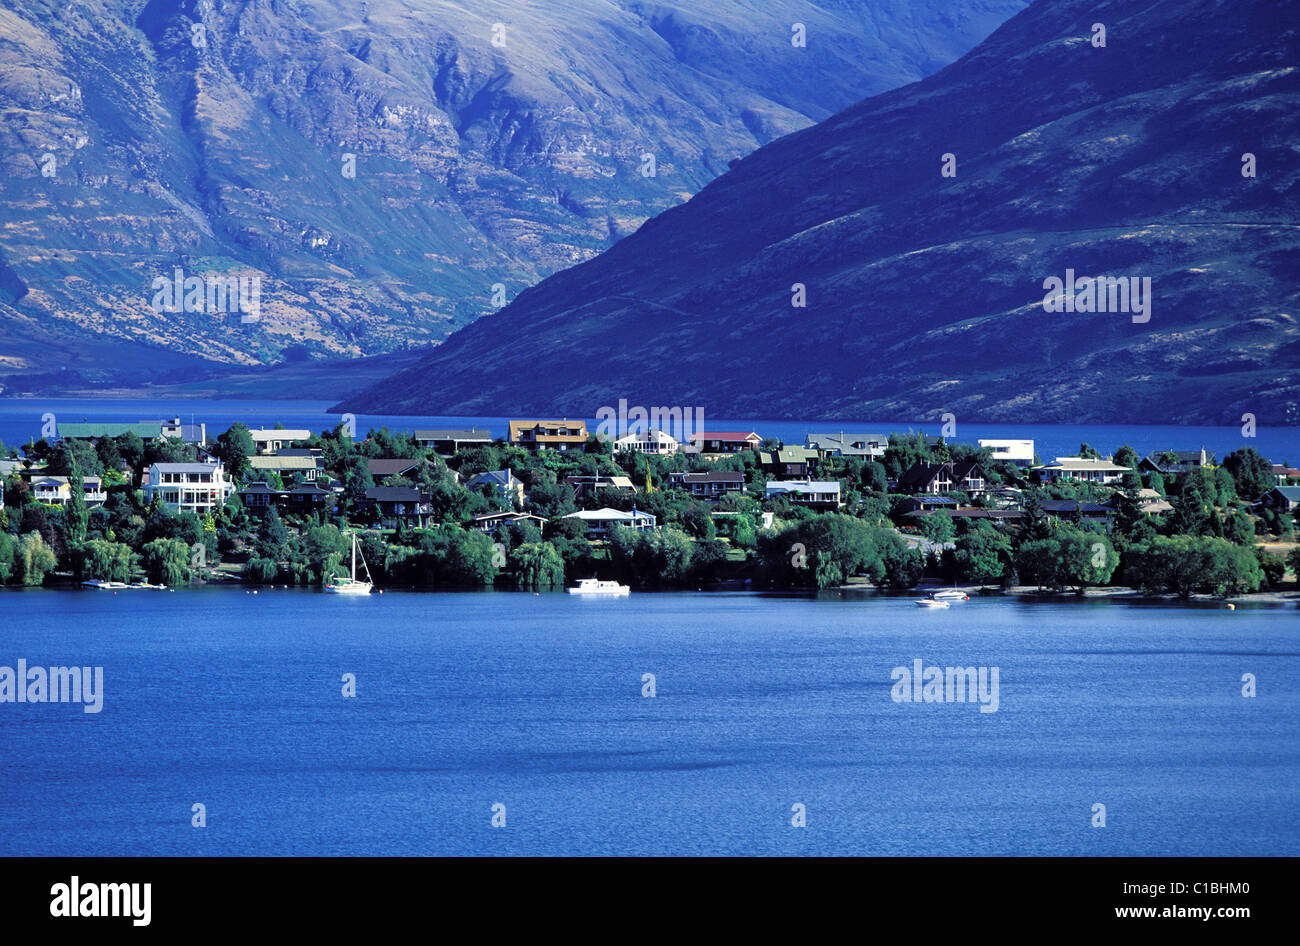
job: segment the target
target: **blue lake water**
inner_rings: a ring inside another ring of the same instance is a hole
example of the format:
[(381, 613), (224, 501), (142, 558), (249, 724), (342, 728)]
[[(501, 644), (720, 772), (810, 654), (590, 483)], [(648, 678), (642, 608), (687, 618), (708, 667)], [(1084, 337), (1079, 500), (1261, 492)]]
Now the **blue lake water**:
[[(16, 446), (41, 435), (43, 416), (48, 413), (66, 422), (116, 422), (179, 417), (184, 420), (205, 423), (212, 438), (238, 420), (253, 426), (273, 426), (278, 422), (290, 428), (331, 429), (341, 422), (340, 415), (325, 412), (330, 402), (157, 399), (0, 398), (0, 441)], [(1255, 437), (1245, 438), (1240, 427), (1200, 427), (1178, 426), (957, 424), (957, 440), (971, 442), (981, 438), (1033, 438), (1038, 455), (1046, 462), (1058, 456), (1074, 455), (1083, 441), (1107, 453), (1127, 443), (1143, 454), (1157, 450), (1206, 448), (1221, 458), (1239, 447), (1252, 446), (1276, 462), (1300, 463), (1300, 427), (1257, 427)], [(885, 433), (912, 429), (934, 435), (941, 433), (942, 424), (936, 419), (906, 423), (845, 419), (837, 422), (792, 420), (715, 418), (705, 413), (705, 428), (712, 430), (750, 430), (791, 443), (802, 443), (807, 432)], [(365, 415), (355, 417), (359, 433), (384, 425), (395, 431), (445, 427), (487, 427), (494, 435), (505, 437), (508, 417)], [(594, 430), (595, 417), (585, 418)]]
[[(352, 599), (299, 590), (212, 589), (180, 592), (0, 591), (0, 665), (103, 665), (105, 700), (98, 716), (68, 704), (0, 704), (0, 855), (419, 854), (1300, 855), (1300, 614), (1294, 606), (1223, 609), (1107, 602), (975, 600), (938, 613), (915, 608), (910, 599), (834, 593), (815, 598), (722, 593), (635, 594), (615, 601), (513, 593), (395, 593)], [(919, 658), (928, 665), (999, 667), (999, 710), (982, 714), (974, 703), (895, 703), (890, 672)], [(208, 827), (191, 828), (191, 805), (206, 805)], [(1107, 827), (1090, 827), (1094, 803), (1106, 805)], [(1258, 678), (1258, 697), (1241, 696), (1244, 673)], [(790, 826), (794, 804), (806, 806), (807, 828)], [(356, 698), (341, 696), (344, 673), (356, 674)], [(506, 805), (506, 827), (490, 826), (495, 803)], [(641, 696), (645, 673), (656, 676), (656, 697)]]

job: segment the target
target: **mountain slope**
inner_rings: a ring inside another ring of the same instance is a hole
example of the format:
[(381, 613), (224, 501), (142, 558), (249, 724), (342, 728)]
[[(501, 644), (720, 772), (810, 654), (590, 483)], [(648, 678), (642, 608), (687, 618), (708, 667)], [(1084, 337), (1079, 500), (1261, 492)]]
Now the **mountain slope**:
[[(541, 412), (586, 416), (625, 397), (631, 404), (700, 406), (713, 416), (868, 417), (912, 420), (950, 410), (965, 420), (1239, 423), (1242, 412), (1278, 422), (1299, 402), (1300, 154), (1293, 145), (1300, 126), (1300, 4), (1259, 0), (1167, 0), (1143, 3), (1039, 0), (958, 62), (920, 83), (864, 101), (819, 124), (761, 148), (682, 206), (669, 210), (596, 259), (545, 280), (502, 311), (455, 334), (419, 365), (347, 402), (351, 408), (450, 414)], [(1080, 276), (1134, 276), (1152, 279), (1151, 319), (1140, 324), (1124, 313), (1045, 313), (1043, 281), (1072, 269)], [(1258, 177), (1242, 176), (1244, 152), (1256, 154)], [(792, 307), (793, 284), (806, 285), (807, 308)], [(940, 176), (944, 154), (956, 155), (956, 178)], [(1094, 46), (1092, 26), (1106, 25), (1106, 46)]]
[[(73, 368), (92, 378), (116, 370), (97, 356), (101, 343), (123, 353), (122, 367), (153, 358), (179, 370), (209, 360), (234, 365), (364, 355), (433, 343), (494, 307), (494, 285), (510, 297), (543, 276), (592, 257), (656, 213), (681, 202), (754, 147), (821, 119), (864, 95), (914, 80), (958, 56), (1026, 3), (1021, 0), (832, 0), (576, 0), (541, 4), (520, 0), (348, 0), (99, 0), (73, 5), (45, 0), (12, 0), (0, 13), (0, 168), (0, 374)], [(227, 313), (154, 312), (152, 280), (181, 267), (186, 275), (245, 273), (261, 277), (261, 320), (247, 324)], [(794, 21), (807, 27), (806, 49), (790, 44)], [(643, 174), (644, 154), (655, 156), (655, 176)]]

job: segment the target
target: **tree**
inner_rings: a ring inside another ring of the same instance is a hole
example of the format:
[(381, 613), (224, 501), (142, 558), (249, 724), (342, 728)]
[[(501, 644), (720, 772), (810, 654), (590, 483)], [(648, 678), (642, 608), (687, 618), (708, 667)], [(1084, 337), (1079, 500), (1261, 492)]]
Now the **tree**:
[(107, 581), (127, 582), (131, 580), (134, 562), (136, 557), (129, 546), (123, 543), (101, 540), (90, 540), (81, 548), (77, 570), (78, 577), (83, 580), (96, 579)]
[(1130, 548), (1125, 556), (1125, 579), (1128, 584), (1146, 591), (1170, 592), (1186, 598), (1199, 591), (1222, 596), (1256, 590), (1265, 578), (1253, 549), (1236, 546), (1219, 537), (1177, 535), (1156, 537), (1150, 541)]
[(943, 510), (925, 516), (921, 519), (920, 530), (923, 536), (931, 542), (937, 545), (943, 545), (951, 541), (955, 534), (952, 516)]
[(38, 532), (29, 532), (20, 538), (14, 553), (14, 578), (23, 585), (34, 586), (42, 584), (49, 573), (55, 569), (57, 560), (53, 551)]
[(1007, 539), (986, 522), (980, 522), (957, 540), (955, 558), (959, 575), (968, 581), (982, 585), (997, 582), (1006, 574), (1011, 561), (1011, 549)]
[(65, 528), (69, 545), (78, 546), (86, 540), (88, 516), (85, 500), (84, 483), (80, 467), (74, 458), (68, 474), (70, 497), (65, 507)]
[(1248, 501), (1256, 501), (1277, 483), (1271, 462), (1262, 456), (1253, 447), (1244, 447), (1232, 452), (1224, 459), (1223, 466), (1233, 478), (1238, 496)]
[(516, 572), (516, 582), (520, 587), (533, 588), (562, 587), (564, 582), (564, 561), (551, 542), (527, 542), (516, 547), (512, 555)]
[(188, 583), (192, 576), (190, 563), (191, 559), (191, 549), (183, 540), (168, 538), (154, 539), (145, 545), (142, 551), (142, 564), (151, 582), (162, 584), (172, 587)]
[(274, 560), (278, 560), (283, 557), (288, 539), (288, 532), (275, 507), (271, 506), (265, 512), (259, 525), (255, 546), (259, 556)]
[(237, 421), (226, 431), (218, 436), (214, 453), (223, 461), (229, 475), (234, 479), (242, 482), (250, 468), (249, 459), (256, 451), (255, 445), (247, 426)]

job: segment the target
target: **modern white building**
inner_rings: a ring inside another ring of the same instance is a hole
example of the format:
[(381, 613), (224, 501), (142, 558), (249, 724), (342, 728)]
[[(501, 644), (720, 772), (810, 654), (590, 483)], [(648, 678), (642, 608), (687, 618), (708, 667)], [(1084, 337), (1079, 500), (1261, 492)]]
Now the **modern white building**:
[(1019, 466), (1028, 467), (1034, 463), (1034, 441), (1030, 439), (978, 439), (977, 443), (979, 447), (991, 449), (993, 461), (1014, 463)]
[(221, 463), (154, 463), (149, 468), (144, 486), (145, 500), (151, 503), (155, 495), (160, 495), (163, 503), (171, 509), (201, 513), (214, 509), (228, 501), (235, 488)]
[(614, 441), (614, 450), (619, 451), (634, 451), (647, 454), (664, 455), (676, 454), (681, 448), (680, 441), (660, 429), (642, 431), (634, 431)]
[(305, 429), (275, 429), (257, 428), (249, 431), (259, 454), (272, 454), (296, 441), (308, 440), (312, 435), (312, 431)]
[(802, 480), (770, 480), (766, 485), (765, 497), (769, 499), (779, 497), (788, 498), (790, 502), (810, 507), (834, 509), (841, 505), (840, 481), (815, 481), (808, 479)]
[(1131, 468), (1117, 465), (1108, 460), (1078, 457), (1058, 457), (1054, 464), (1035, 468), (1043, 479), (1050, 482), (1069, 480), (1106, 484), (1119, 483), (1122, 479), (1124, 473), (1132, 472)]
[(589, 537), (602, 537), (608, 534), (614, 526), (622, 526), (636, 530), (652, 529), (656, 527), (658, 521), (654, 515), (634, 509), (628, 512), (606, 507), (601, 509), (580, 511), (561, 517), (578, 519), (584, 522)]

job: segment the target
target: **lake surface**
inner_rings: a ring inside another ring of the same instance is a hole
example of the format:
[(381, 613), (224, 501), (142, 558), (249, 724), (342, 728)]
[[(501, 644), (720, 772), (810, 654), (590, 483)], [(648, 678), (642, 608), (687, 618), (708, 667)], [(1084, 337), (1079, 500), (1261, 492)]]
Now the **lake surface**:
[[(736, 593), (636, 593), (617, 601), (512, 593), (395, 593), (352, 599), (308, 591), (220, 589), (175, 592), (0, 591), (0, 665), (101, 665), (105, 704), (97, 716), (69, 704), (0, 704), (0, 855), (407, 854), (1300, 855), (1300, 611), (1292, 607), (1203, 608), (1106, 602), (977, 600), (929, 613), (902, 599), (831, 593), (815, 598)], [(982, 714), (977, 703), (896, 703), (891, 672), (918, 659), (927, 665), (999, 667), (998, 710)], [(191, 805), (206, 805), (207, 828), (191, 828)], [(1258, 697), (1240, 694), (1245, 672), (1258, 677)], [(1089, 826), (1095, 803), (1106, 805), (1106, 828)], [(356, 674), (356, 698), (341, 696), (344, 673)], [(495, 803), (506, 805), (506, 827), (490, 826)], [(795, 804), (805, 805), (807, 828), (791, 827)], [(656, 696), (641, 695), (646, 673), (655, 675)]]
[[(239, 420), (251, 426), (306, 428), (317, 432), (340, 424), (342, 415), (325, 412), (330, 402), (155, 399), (0, 398), (0, 440), (14, 447), (41, 436), (42, 418), (47, 412), (66, 422), (131, 422), (180, 416), (186, 422), (206, 423), (210, 440)], [(1075, 455), (1084, 441), (1108, 455), (1124, 443), (1134, 447), (1141, 455), (1158, 450), (1207, 448), (1221, 459), (1236, 448), (1252, 446), (1274, 461), (1300, 465), (1300, 427), (1258, 427), (1254, 438), (1243, 437), (1240, 427), (1141, 426), (1137, 425), (1026, 425), (958, 423), (956, 440), (970, 442), (983, 438), (1033, 439), (1038, 456), (1047, 463), (1058, 456)], [(860, 420), (825, 421), (715, 418), (705, 414), (705, 428), (715, 431), (757, 431), (760, 435), (802, 444), (807, 432), (886, 433), (911, 429), (931, 435), (941, 434), (942, 423), (935, 419), (907, 423)], [(394, 432), (436, 428), (486, 427), (496, 436), (505, 437), (509, 417), (366, 415), (356, 416), (358, 434), (386, 425)], [(585, 418), (594, 431), (597, 419)]]

